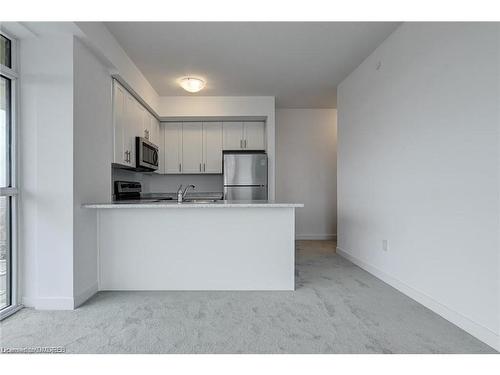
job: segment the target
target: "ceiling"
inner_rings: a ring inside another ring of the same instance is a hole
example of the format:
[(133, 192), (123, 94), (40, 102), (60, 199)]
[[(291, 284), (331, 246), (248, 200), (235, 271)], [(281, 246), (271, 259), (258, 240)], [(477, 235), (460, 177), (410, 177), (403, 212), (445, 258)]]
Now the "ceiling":
[[(151, 84), (160, 96), (206, 95), (211, 96), (275, 96), (277, 108), (336, 108), (336, 86), (354, 70), (400, 23), (368, 22), (324, 22), (318, 23), (292, 22), (107, 22), (107, 27)], [(176, 79), (186, 75), (202, 76), (207, 82), (206, 88), (197, 94), (189, 94), (179, 87)]]

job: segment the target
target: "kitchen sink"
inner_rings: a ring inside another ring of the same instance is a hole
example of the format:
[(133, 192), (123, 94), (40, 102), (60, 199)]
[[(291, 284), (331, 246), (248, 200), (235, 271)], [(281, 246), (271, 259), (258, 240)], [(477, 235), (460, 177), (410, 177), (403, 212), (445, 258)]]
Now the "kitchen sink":
[(217, 199), (186, 199), (182, 202), (185, 203), (213, 203), (217, 202)]

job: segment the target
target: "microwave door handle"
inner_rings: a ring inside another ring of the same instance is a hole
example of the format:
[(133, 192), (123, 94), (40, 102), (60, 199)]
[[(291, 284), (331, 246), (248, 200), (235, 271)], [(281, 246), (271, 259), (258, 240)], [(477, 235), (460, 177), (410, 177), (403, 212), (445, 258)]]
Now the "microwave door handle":
[(153, 163), (156, 167), (158, 164), (158, 152), (155, 150), (153, 153)]

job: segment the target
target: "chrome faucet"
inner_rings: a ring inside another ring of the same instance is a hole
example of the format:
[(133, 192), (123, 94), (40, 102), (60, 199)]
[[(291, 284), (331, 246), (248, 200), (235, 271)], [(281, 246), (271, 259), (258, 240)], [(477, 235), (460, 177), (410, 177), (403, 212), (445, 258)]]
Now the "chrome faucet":
[(190, 187), (191, 188), (195, 189), (195, 185), (187, 185), (182, 191), (182, 184), (178, 187), (177, 196), (178, 203), (182, 203), (186, 194)]

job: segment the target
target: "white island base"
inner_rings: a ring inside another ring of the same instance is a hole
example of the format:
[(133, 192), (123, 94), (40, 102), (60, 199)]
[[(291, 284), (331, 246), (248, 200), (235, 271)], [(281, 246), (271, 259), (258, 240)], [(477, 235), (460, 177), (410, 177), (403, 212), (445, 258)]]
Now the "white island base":
[(101, 205), (86, 205), (98, 209), (99, 290), (294, 290), (295, 218), (294, 206), (279, 205), (257, 206), (218, 205), (197, 207), (193, 205), (176, 208), (174, 203), (143, 208), (135, 206)]

